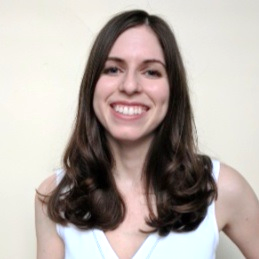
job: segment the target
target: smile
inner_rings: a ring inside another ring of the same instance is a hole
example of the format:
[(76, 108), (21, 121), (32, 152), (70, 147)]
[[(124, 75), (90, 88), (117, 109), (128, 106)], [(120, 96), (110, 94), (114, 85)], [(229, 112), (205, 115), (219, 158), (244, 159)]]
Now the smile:
[(121, 114), (130, 116), (133, 115), (139, 115), (143, 113), (147, 110), (147, 108), (143, 106), (134, 106), (118, 105), (113, 105), (112, 107), (116, 112)]

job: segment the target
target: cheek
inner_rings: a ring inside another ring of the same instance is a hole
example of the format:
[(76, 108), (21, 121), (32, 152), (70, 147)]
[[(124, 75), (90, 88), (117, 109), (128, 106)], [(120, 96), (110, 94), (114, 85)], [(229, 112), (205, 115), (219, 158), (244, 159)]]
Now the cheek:
[(95, 115), (100, 124), (105, 127), (105, 121), (104, 110), (102, 106), (102, 103), (100, 101), (100, 95), (99, 97), (98, 92), (96, 92), (94, 93), (93, 102), (93, 110)]
[(107, 109), (107, 105), (108, 105), (107, 101), (113, 92), (114, 87), (110, 81), (105, 79), (106, 78), (101, 77), (98, 81), (95, 88), (93, 98), (93, 109), (95, 114), (99, 121), (103, 124), (104, 122)]
[(96, 84), (96, 86), (93, 97), (93, 108), (94, 112), (98, 119), (100, 119), (101, 110), (102, 100), (102, 91)]
[(109, 96), (115, 91), (117, 84), (118, 83), (114, 80), (108, 79), (104, 77), (100, 77), (100, 78), (97, 82), (94, 93), (94, 101), (97, 102), (106, 101)]
[(106, 91), (105, 82), (100, 78), (97, 83), (95, 87), (93, 99), (93, 106), (95, 110), (98, 106), (100, 106), (102, 102), (105, 98), (106, 93), (105, 93)]
[(170, 86), (166, 85), (165, 86), (161, 88), (159, 92), (157, 94), (157, 99), (160, 104), (160, 111), (163, 118), (165, 117), (168, 110), (169, 104), (169, 96), (170, 94), (169, 87)]
[(166, 82), (165, 84), (161, 84), (160, 86), (155, 88), (152, 94), (158, 104), (165, 106), (167, 109), (169, 102), (169, 97), (170, 93), (169, 90), (169, 86)]
[(97, 107), (97, 103), (96, 98), (97, 100), (96, 92), (94, 92), (93, 101), (93, 105), (92, 103), (94, 112), (96, 114)]
[(165, 91), (160, 93), (160, 98), (161, 102), (167, 106), (168, 106), (169, 100), (169, 91), (167, 90)]

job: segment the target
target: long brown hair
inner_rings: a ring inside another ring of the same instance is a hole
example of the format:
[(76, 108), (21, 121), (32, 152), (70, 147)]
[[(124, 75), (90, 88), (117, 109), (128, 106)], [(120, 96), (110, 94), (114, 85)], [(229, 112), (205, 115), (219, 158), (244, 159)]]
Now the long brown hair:
[[(205, 216), (208, 206), (216, 196), (217, 192), (216, 186), (212, 173), (212, 163), (209, 157), (198, 154), (195, 136), (193, 117), (190, 101), (185, 71), (180, 53), (173, 33), (167, 23), (162, 19), (141, 10), (135, 10), (122, 13), (111, 19), (102, 29), (96, 39), (92, 48), (82, 81), (79, 97), (79, 102), (75, 126), (71, 137), (64, 155), (64, 176), (53, 192), (47, 197), (48, 211), (49, 217), (54, 221), (61, 224), (71, 223), (82, 229), (99, 228), (105, 231), (114, 229), (124, 220), (126, 208), (123, 199), (116, 187), (112, 172), (114, 165), (113, 157), (106, 140), (104, 129), (97, 119), (93, 109), (93, 96), (96, 83), (99, 78), (111, 48), (120, 34), (132, 27), (143, 25), (149, 26), (155, 33), (163, 49), (170, 89), (169, 107), (163, 122), (156, 130), (156, 134), (147, 155), (143, 172), (146, 190), (146, 197), (149, 210), (149, 216), (146, 220), (151, 227), (161, 235), (166, 235), (171, 231), (185, 232), (196, 229)], [(156, 213), (154, 213), (149, 196), (150, 189), (156, 195)]]

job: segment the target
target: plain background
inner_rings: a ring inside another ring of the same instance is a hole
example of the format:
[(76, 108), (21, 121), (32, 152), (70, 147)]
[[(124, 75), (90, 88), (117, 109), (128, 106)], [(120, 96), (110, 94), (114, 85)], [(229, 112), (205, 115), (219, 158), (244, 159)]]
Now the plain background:
[[(73, 124), (80, 82), (90, 47), (96, 34), (101, 27), (113, 14), (125, 10), (140, 8), (162, 16), (171, 24), (178, 40), (187, 70), (199, 138), (200, 150), (229, 164), (239, 170), (259, 196), (259, 121), (258, 117), (259, 109), (259, 29), (259, 1), (255, 0), (184, 1), (168, 0), (137, 0), (133, 1), (121, 0), (106, 1), (102, 0), (87, 1), (83, 0), (0, 0), (0, 142), (0, 173), (1, 179), (0, 198), (1, 210), (0, 259), (35, 259), (36, 243), (34, 228), (34, 200), (35, 188), (60, 165), (61, 157)], [(222, 235), (217, 258), (223, 259), (232, 258), (239, 259), (243, 257), (229, 240)]]

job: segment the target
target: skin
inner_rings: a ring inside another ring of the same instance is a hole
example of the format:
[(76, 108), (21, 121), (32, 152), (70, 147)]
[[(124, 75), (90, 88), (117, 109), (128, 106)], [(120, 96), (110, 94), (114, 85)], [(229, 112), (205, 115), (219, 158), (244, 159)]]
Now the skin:
[[(141, 181), (141, 169), (149, 146), (154, 136), (154, 130), (161, 122), (165, 115), (168, 105), (169, 90), (166, 72), (163, 65), (164, 59), (162, 50), (154, 33), (146, 25), (126, 30), (116, 41), (110, 53), (103, 72), (98, 81), (95, 90), (93, 104), (96, 115), (105, 128), (108, 140), (116, 162), (116, 168), (114, 172), (115, 180), (119, 190), (124, 198), (127, 212), (124, 222), (116, 229), (105, 233), (107, 239), (119, 258), (131, 258), (144, 241), (147, 235), (139, 232), (139, 229), (149, 230), (144, 218), (149, 214), (145, 202), (143, 185)], [(221, 164), (218, 186), (218, 198), (216, 202), (216, 215), (219, 231), (224, 231), (240, 249), (246, 258), (253, 259), (259, 258), (259, 206), (257, 198), (249, 185), (238, 172), (228, 166)], [(55, 225), (46, 215), (46, 209), (36, 197), (35, 202), (36, 213), (37, 253), (37, 259), (59, 259), (64, 258), (64, 244), (56, 232)], [(142, 114), (128, 115), (114, 110), (116, 106), (141, 106)], [(43, 182), (39, 188), (39, 192), (47, 194), (55, 187), (55, 176), (51, 176)]]
[[(93, 101), (93, 105), (95, 113), (100, 122), (106, 129), (109, 141), (113, 146), (115, 142), (124, 143), (135, 143), (146, 142), (150, 143), (153, 137), (153, 131), (161, 122), (167, 112), (169, 99), (169, 86), (163, 53), (158, 41), (151, 29), (144, 27), (137, 27), (128, 30), (119, 36), (112, 48), (109, 54), (102, 73), (96, 85)], [(116, 108), (130, 110), (132, 114), (125, 114), (121, 111), (116, 111)], [(137, 110), (136, 114), (133, 110)]]

